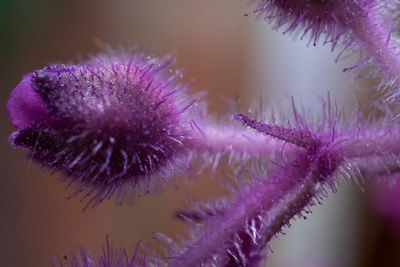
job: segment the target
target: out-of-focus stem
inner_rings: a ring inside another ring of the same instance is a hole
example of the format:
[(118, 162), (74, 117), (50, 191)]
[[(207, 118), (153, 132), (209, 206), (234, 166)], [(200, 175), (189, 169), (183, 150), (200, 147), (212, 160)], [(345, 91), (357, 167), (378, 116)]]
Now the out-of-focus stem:
[(380, 133), (376, 130), (367, 130), (360, 135), (356, 137), (343, 137), (343, 142), (339, 143), (337, 146), (339, 150), (344, 152), (345, 155), (349, 160), (372, 157), (376, 157), (388, 155), (393, 155), (400, 156), (400, 133), (398, 130), (390, 132), (384, 134)]
[[(374, 8), (368, 8), (368, 11), (362, 12), (358, 12), (362, 14), (358, 16), (350, 23), (350, 26), (354, 35), (362, 44), (379, 65), (387, 76), (388, 79), (396, 84), (399, 89), (400, 87), (400, 59), (398, 45), (390, 39), (390, 33), (386, 26), (384, 25), (381, 17), (379, 17)], [(354, 9), (363, 10), (362, 3), (354, 7)], [(353, 1), (355, 6), (357, 3), (364, 1)]]

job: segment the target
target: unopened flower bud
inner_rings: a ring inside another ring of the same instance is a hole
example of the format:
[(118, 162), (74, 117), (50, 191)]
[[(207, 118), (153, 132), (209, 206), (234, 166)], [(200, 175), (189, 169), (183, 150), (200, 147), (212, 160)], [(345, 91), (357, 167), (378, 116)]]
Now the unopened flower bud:
[(277, 28), (284, 27), (284, 33), (296, 31), (299, 29), (304, 32), (302, 37), (310, 32), (311, 40), (315, 46), (321, 35), (326, 35), (325, 43), (332, 43), (334, 46), (340, 37), (349, 30), (349, 25), (359, 16), (365, 16), (374, 5), (376, 1), (366, 0), (253, 0), (252, 2), (257, 7), (250, 14), (259, 14), (265, 19), (273, 21)]
[(153, 174), (161, 174), (174, 159), (178, 153), (184, 150), (184, 144), (188, 137), (188, 125), (190, 108), (194, 102), (184, 94), (185, 88), (175, 82), (182, 77), (179, 72), (168, 72), (173, 57), (158, 59), (149, 57), (137, 52), (133, 54), (101, 55), (79, 65), (50, 65), (25, 76), (12, 93), (7, 105), (10, 121), (19, 130), (10, 136), (11, 145), (30, 149), (33, 159), (42, 165), (61, 172), (73, 183), (77, 185), (77, 192), (87, 191), (89, 195), (94, 194), (91, 199), (99, 201), (109, 197), (129, 181), (133, 188), (139, 182), (148, 181)]

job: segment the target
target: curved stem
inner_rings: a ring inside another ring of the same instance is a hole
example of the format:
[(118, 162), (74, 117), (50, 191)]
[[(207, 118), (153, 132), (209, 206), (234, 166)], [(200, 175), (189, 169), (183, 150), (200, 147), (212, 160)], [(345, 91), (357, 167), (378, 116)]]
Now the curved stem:
[[(239, 250), (233, 242), (240, 232), (245, 231), (248, 220), (261, 216), (264, 218), (263, 226), (259, 233), (254, 234), (259, 237), (259, 242), (255, 242), (257, 247), (248, 253), (247, 258), (252, 255), (255, 250), (259, 251), (264, 248), (270, 239), (281, 230), (284, 225), (286, 225), (293, 216), (301, 214), (305, 207), (310, 204), (317, 190), (315, 185), (318, 184), (319, 177), (318, 172), (318, 159), (309, 155), (308, 153), (302, 153), (297, 156), (293, 162), (280, 168), (268, 179), (263, 181), (259, 184), (255, 185), (249, 190), (243, 190), (241, 194), (237, 194), (233, 203), (224, 212), (222, 216), (216, 218), (212, 218), (206, 223), (206, 227), (201, 235), (197, 236), (179, 255), (171, 256), (168, 266), (196, 266), (202, 263), (205, 264), (212, 262), (216, 262), (218, 266), (226, 264), (230, 249), (232, 246)], [(238, 254), (243, 254), (243, 251), (239, 251)], [(243, 245), (243, 241), (238, 243)]]
[[(391, 33), (383, 23), (382, 18), (379, 17), (374, 8), (369, 8), (368, 12), (359, 12), (363, 14), (356, 17), (350, 24), (354, 35), (359, 40), (369, 53), (373, 57), (383, 70), (389, 80), (392, 81), (400, 88), (400, 59), (398, 45), (390, 39)], [(362, 11), (363, 7), (354, 7), (357, 8)], [(353, 1), (357, 3), (363, 1)]]

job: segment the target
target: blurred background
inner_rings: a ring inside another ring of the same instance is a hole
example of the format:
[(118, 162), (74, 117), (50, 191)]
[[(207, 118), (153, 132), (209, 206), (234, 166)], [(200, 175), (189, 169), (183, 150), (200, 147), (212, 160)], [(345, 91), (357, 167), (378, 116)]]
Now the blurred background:
[[(155, 55), (160, 56), (173, 52), (178, 60), (178, 67), (184, 71), (186, 81), (193, 80), (191, 92), (206, 91), (211, 115), (217, 117), (229, 115), (223, 107), (225, 97), (235, 100), (243, 111), (261, 99), (266, 110), (269, 105), (287, 106), (288, 96), (293, 95), (298, 103), (317, 109), (318, 95), (325, 95), (328, 90), (339, 104), (353, 109), (351, 76), (341, 71), (346, 62), (336, 65), (329, 47), (307, 47), (307, 41), (293, 41), (291, 37), (273, 31), (268, 23), (242, 15), (251, 10), (246, 0), (118, 0), (56, 1), (2, 0), (0, 4), (0, 33), (1, 39), (0, 84), (1, 103), (0, 162), (1, 171), (0, 188), (0, 266), (51, 266), (50, 258), (69, 254), (69, 247), (76, 251), (80, 245), (98, 253), (108, 234), (113, 244), (131, 249), (140, 241), (151, 240), (153, 231), (173, 236), (181, 233), (184, 225), (172, 217), (174, 211), (185, 206), (187, 199), (213, 200), (224, 191), (218, 188), (219, 179), (204, 175), (190, 179), (175, 177), (179, 184), (163, 192), (138, 199), (135, 205), (118, 207), (110, 202), (84, 212), (78, 198), (66, 200), (65, 185), (60, 183), (57, 177), (29, 162), (21, 149), (15, 150), (8, 145), (8, 136), (14, 129), (9, 123), (5, 109), (7, 98), (24, 74), (43, 67), (48, 63), (77, 61), (102, 50), (105, 45), (135, 45), (153, 49)], [(356, 185), (342, 183), (338, 193), (325, 199), (322, 206), (315, 207), (307, 220), (296, 220), (286, 234), (273, 241), (271, 247), (273, 251), (266, 266), (271, 267), (298, 266), (399, 266), (400, 242), (393, 220), (376, 212), (368, 185), (364, 194)]]

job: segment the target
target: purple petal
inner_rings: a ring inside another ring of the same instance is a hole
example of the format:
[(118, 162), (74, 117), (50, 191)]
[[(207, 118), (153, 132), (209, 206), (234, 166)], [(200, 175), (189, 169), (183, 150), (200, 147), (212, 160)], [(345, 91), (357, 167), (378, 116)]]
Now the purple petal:
[(47, 124), (50, 120), (50, 116), (46, 108), (39, 95), (35, 91), (32, 86), (31, 81), (32, 74), (28, 74), (23, 77), (22, 81), (18, 84), (12, 92), (9, 99), (7, 103), (7, 111), (11, 124), (18, 129), (23, 129), (34, 126), (40, 124)]

